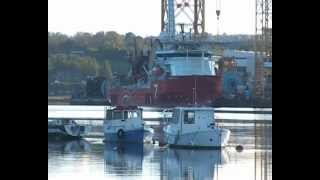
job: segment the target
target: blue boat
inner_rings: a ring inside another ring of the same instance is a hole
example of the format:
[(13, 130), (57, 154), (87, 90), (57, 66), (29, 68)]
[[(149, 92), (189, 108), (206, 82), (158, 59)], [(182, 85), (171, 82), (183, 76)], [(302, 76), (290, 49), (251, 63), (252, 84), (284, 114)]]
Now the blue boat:
[(133, 107), (117, 107), (115, 108), (106, 110), (106, 114), (104, 122), (104, 128), (105, 142), (118, 142), (139, 143), (143, 143), (144, 137), (144, 123), (142, 117), (142, 110), (141, 108)]

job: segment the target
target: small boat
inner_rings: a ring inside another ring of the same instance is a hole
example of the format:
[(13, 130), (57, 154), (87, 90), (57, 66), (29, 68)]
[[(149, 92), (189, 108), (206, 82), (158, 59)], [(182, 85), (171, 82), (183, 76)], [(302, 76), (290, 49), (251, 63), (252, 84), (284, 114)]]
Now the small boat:
[(48, 119), (48, 139), (79, 139), (81, 138), (89, 132), (89, 127), (85, 127), (87, 126), (77, 124), (74, 120), (62, 119), (60, 120), (59, 118), (58, 120), (54, 119)]
[(214, 113), (214, 108), (210, 107), (176, 107), (171, 109), (172, 113), (172, 118), (170, 118), (163, 130), (165, 135), (165, 142), (170, 146), (176, 147), (195, 148), (219, 148), (224, 147), (227, 145), (230, 135), (230, 130), (217, 127), (215, 124)]
[(106, 110), (106, 114), (104, 122), (104, 126), (105, 142), (120, 142), (139, 143), (143, 143), (144, 137), (144, 123), (142, 117), (142, 109), (137, 107), (125, 107), (121, 106), (120, 108), (119, 106), (112, 109), (110, 109)]

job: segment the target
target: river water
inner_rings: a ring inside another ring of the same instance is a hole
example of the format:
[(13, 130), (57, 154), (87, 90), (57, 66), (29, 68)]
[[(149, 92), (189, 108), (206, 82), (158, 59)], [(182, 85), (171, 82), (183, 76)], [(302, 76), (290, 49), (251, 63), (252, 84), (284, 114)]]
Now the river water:
[[(58, 142), (48, 141), (48, 179), (82, 180), (83, 179), (93, 180), (108, 179), (127, 179), (150, 180), (154, 179), (165, 180), (182, 180), (186, 179), (205, 180), (264, 180), (272, 179), (272, 110), (267, 113), (250, 112), (252, 109), (231, 108), (222, 110), (232, 110), (234, 113), (226, 112), (222, 112), (216, 113), (216, 118), (220, 120), (219, 126), (227, 128), (231, 130), (231, 135), (229, 146), (222, 150), (195, 150), (162, 148), (155, 144), (147, 144), (141, 145), (127, 144), (122, 147), (115, 148), (114, 144), (103, 144), (103, 137), (88, 137), (83, 140)], [(77, 116), (101, 118), (103, 114), (104, 107), (94, 107), (48, 106), (48, 117), (69, 116)], [(236, 145), (241, 145), (244, 147), (242, 151), (236, 151)], [(144, 114), (144, 116), (152, 116), (152, 114)], [(98, 126), (100, 121), (96, 121)]]

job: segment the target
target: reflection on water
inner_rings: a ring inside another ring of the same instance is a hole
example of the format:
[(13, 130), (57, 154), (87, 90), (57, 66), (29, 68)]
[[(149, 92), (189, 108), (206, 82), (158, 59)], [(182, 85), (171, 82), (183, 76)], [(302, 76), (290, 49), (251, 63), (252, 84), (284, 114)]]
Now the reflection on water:
[(89, 142), (85, 140), (79, 140), (53, 141), (48, 140), (48, 152), (52, 151), (53, 152), (69, 153), (78, 152), (90, 152), (91, 150), (91, 148)]
[(104, 151), (105, 165), (105, 173), (113, 175), (113, 174), (120, 175), (137, 175), (141, 174), (142, 170), (143, 154), (143, 144), (133, 144), (131, 143), (123, 144), (107, 143), (106, 142)]
[[(265, 180), (272, 179), (272, 150), (263, 146), (256, 149), (246, 146), (242, 152), (237, 152), (232, 146), (223, 150), (195, 150), (175, 149), (165, 148), (163, 149), (151, 144), (140, 145), (130, 144), (125, 144), (121, 146), (114, 144), (103, 144), (101, 139), (90, 139), (86, 140), (56, 142), (48, 142), (48, 179), (93, 179), (97, 180), (102, 179), (159, 179), (168, 180), (192, 179), (231, 180)], [(237, 130), (233, 139), (233, 143), (241, 142), (242, 138), (245, 139), (255, 133), (249, 133), (243, 130)], [(262, 144), (267, 141), (260, 137), (261, 141), (258, 141)]]
[[(74, 179), (80, 180), (85, 179), (93, 180), (118, 179), (127, 179), (150, 180), (154, 179), (161, 180), (183, 180), (187, 179), (202, 180), (267, 180), (272, 179), (272, 123), (249, 123), (225, 122), (218, 125), (231, 130), (230, 146), (223, 150), (195, 150), (160, 148), (156, 145), (148, 144), (104, 144), (101, 138), (87, 138), (86, 140), (68, 141), (54, 141), (48, 142), (48, 179), (63, 179), (67, 180)], [(240, 144), (244, 146), (244, 150), (240, 152), (235, 151), (235, 146)]]
[[(161, 150), (150, 145), (132, 144), (119, 145), (113, 144), (106, 144), (104, 149), (105, 171), (107, 177), (120, 177), (125, 176), (134, 179), (140, 177), (144, 177), (173, 180), (178, 179), (197, 179), (201, 180), (214, 178), (215, 169), (218, 165), (222, 165), (228, 163), (228, 155), (226, 150), (195, 150), (173, 149), (165, 149)], [(149, 174), (152, 170), (153, 166), (153, 174)], [(147, 167), (142, 164), (147, 164)], [(146, 161), (143, 161), (145, 157)]]
[(164, 153), (162, 157), (163, 169), (162, 176), (166, 179), (170, 180), (181, 179), (199, 179), (203, 180), (208, 179), (213, 179), (216, 167), (223, 164), (227, 163), (228, 159), (227, 152), (223, 150), (195, 150), (173, 149), (167, 149)]

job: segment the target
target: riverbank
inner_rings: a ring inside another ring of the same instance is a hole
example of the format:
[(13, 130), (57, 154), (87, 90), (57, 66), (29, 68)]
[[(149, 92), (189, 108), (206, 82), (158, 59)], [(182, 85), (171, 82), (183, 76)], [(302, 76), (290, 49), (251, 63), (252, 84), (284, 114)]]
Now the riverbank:
[[(255, 108), (272, 108), (272, 99), (268, 100), (262, 99), (253, 99), (249, 100), (241, 99), (235, 99), (229, 100), (231, 99), (225, 99), (221, 98), (216, 101), (217, 102), (212, 105), (215, 107), (234, 107)], [(109, 105), (108, 101), (101, 99), (72, 99), (71, 96), (48, 96), (48, 105)]]
[(48, 96), (48, 105), (69, 105), (71, 100), (71, 96)]

